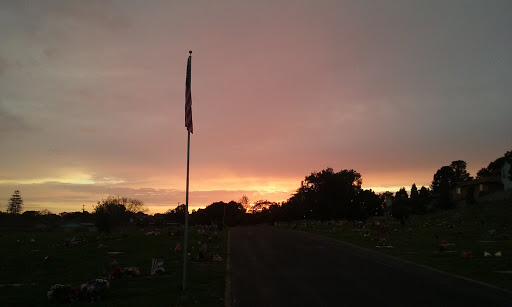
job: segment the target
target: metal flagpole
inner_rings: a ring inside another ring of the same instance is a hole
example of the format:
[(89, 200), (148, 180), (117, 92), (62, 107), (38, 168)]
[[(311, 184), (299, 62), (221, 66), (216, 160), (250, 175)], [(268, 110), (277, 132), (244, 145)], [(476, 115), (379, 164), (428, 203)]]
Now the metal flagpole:
[(190, 131), (188, 131), (187, 154), (187, 166), (186, 189), (186, 194), (185, 215), (184, 238), (183, 259), (184, 263), (183, 270), (183, 291), (187, 290), (186, 289), (187, 264), (188, 252), (188, 214), (188, 210), (189, 188), (189, 163), (190, 141)]
[(187, 65), (186, 83), (185, 98), (185, 125), (187, 128), (188, 133), (187, 150), (187, 165), (186, 188), (185, 218), (184, 232), (183, 265), (183, 291), (187, 290), (186, 289), (187, 263), (188, 257), (188, 219), (189, 215), (188, 212), (189, 190), (189, 168), (190, 138), (190, 134), (193, 133), (192, 111), (191, 104), (192, 106), (191, 89), (191, 57), (192, 51), (189, 51), (190, 54), (188, 58)]

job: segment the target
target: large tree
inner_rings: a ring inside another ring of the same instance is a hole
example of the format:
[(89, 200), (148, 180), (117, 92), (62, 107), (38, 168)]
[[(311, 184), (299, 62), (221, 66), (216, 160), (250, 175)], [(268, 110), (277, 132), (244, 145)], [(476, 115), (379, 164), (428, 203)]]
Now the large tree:
[(449, 190), (455, 186), (456, 182), (456, 175), (452, 167), (448, 166), (443, 166), (434, 174), (433, 179), (431, 186), (433, 192), (439, 192), (443, 189), (447, 189)]
[(500, 176), (501, 174), (501, 169), (505, 162), (507, 162), (512, 163), (512, 151), (507, 151), (504, 155), (491, 162), (490, 162), (488, 166), (481, 169), (477, 172), (477, 178), (482, 178), (496, 176)]
[(9, 200), (7, 206), (7, 213), (14, 214), (18, 214), (22, 211), (23, 207), (23, 200), (21, 197), (20, 192), (19, 190), (15, 190), (13, 194)]
[(124, 205), (126, 209), (126, 211), (134, 213), (140, 213), (138, 212), (146, 213), (150, 210), (145, 206), (143, 201), (136, 199), (129, 198), (125, 197), (109, 196), (108, 199), (109, 202), (115, 202), (119, 204)]
[(126, 214), (127, 211), (125, 205), (122, 204), (121, 198), (113, 196), (106, 197), (107, 198), (97, 202), (97, 206), (94, 207), (93, 213), (96, 218), (96, 225), (100, 231), (110, 232), (112, 228), (120, 224), (124, 220), (128, 218)]
[(453, 203), (451, 199), (451, 190), (455, 187), (456, 183), (456, 175), (454, 169), (450, 166), (442, 166), (434, 175), (433, 180), (431, 186), (433, 193), (438, 193), (440, 198), (440, 204), (441, 208), (447, 208), (452, 207)]
[(332, 168), (328, 168), (319, 172), (315, 172), (306, 177), (295, 195), (290, 199), (290, 203), (299, 207), (305, 218), (326, 219), (353, 218), (359, 218), (359, 216), (353, 216), (354, 214), (359, 215), (359, 208), (354, 208), (355, 204), (354, 201), (357, 194), (361, 189), (362, 179), (360, 174), (353, 170), (343, 170), (339, 172), (334, 172)]
[(453, 169), (454, 173), (454, 179), (455, 183), (462, 183), (471, 180), (472, 178), (466, 169), (467, 165), (465, 161), (461, 160), (456, 160), (451, 163), (450, 166)]

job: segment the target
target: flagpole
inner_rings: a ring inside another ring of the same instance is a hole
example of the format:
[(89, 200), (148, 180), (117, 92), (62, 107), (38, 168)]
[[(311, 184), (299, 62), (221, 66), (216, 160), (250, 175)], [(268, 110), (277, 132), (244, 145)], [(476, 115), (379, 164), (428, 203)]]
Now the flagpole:
[(190, 141), (190, 131), (188, 131), (187, 154), (187, 165), (186, 188), (186, 193), (185, 216), (184, 237), (183, 262), (184, 260), (183, 271), (183, 291), (187, 290), (186, 289), (187, 264), (188, 250), (188, 211), (189, 189), (189, 163)]
[(187, 128), (187, 165), (186, 188), (185, 218), (184, 233), (183, 263), (183, 291), (187, 290), (186, 289), (186, 285), (188, 252), (188, 221), (189, 215), (188, 211), (189, 197), (189, 168), (190, 146), (190, 134), (193, 133), (192, 113), (191, 82), (191, 61), (192, 51), (189, 51), (189, 57), (187, 63), (186, 87), (185, 92), (185, 125)]

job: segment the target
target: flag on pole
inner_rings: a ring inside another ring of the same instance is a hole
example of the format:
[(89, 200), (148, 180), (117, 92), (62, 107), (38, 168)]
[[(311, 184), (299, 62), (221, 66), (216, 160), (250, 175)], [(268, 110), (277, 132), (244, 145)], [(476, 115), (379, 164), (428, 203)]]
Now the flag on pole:
[(165, 260), (157, 258), (153, 258), (152, 260), (151, 271), (151, 275), (154, 275), (158, 273), (162, 273), (166, 271), (165, 270), (163, 267), (164, 261)]
[(186, 81), (185, 102), (185, 125), (190, 133), (193, 133), (192, 111), (192, 107), (191, 86), (191, 54), (192, 52), (190, 50), (190, 54), (188, 58), (187, 66)]

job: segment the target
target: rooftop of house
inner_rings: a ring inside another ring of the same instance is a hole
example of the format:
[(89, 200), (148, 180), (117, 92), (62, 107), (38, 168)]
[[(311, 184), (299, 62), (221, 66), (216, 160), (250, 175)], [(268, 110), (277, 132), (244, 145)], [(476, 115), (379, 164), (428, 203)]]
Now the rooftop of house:
[(459, 184), (456, 186), (459, 187), (475, 185), (486, 183), (493, 183), (500, 184), (502, 183), (501, 178), (500, 176), (494, 176), (490, 177), (486, 177), (477, 179), (470, 180)]

